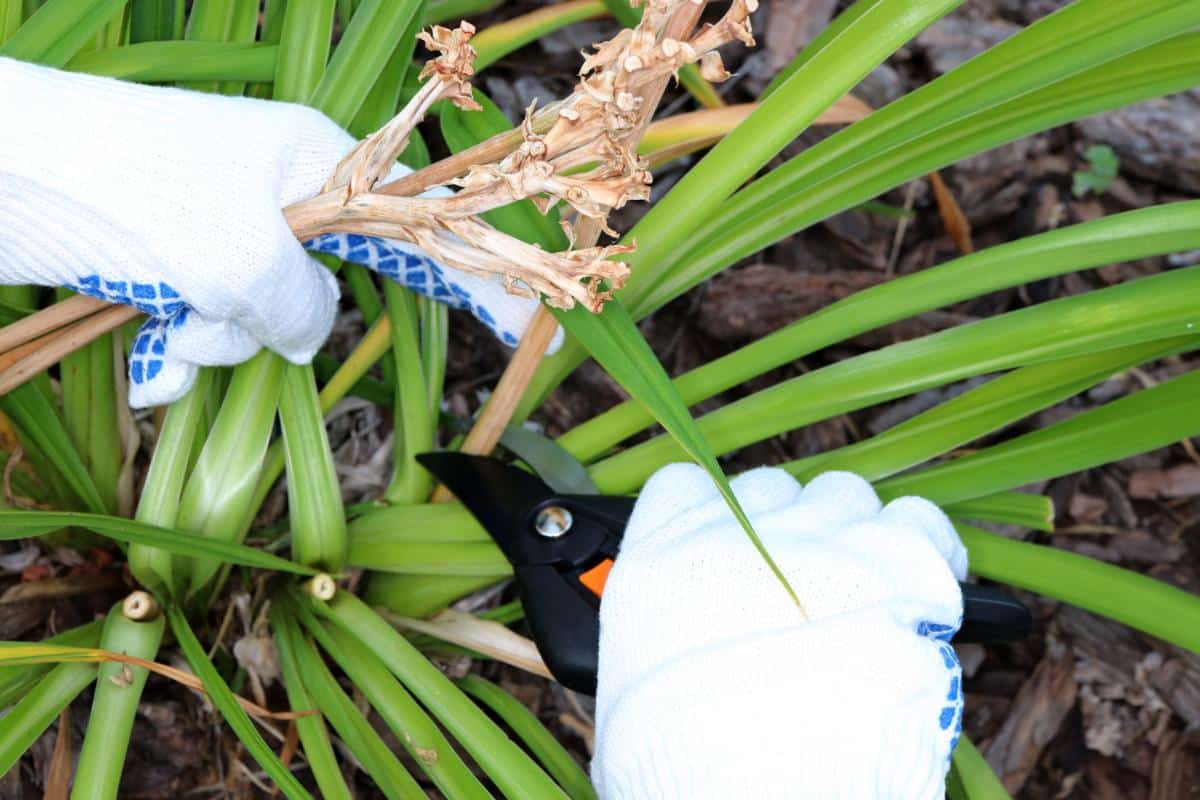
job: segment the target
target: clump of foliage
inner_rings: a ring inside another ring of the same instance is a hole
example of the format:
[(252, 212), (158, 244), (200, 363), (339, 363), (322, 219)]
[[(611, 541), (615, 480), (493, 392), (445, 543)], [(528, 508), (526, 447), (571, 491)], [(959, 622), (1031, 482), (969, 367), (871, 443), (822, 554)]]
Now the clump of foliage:
[[(327, 224), (349, 203), (377, 204), (382, 220), (419, 212), (412, 197), (426, 185), (455, 180), (463, 191), (426, 218), (416, 241), (461, 266), (508, 274), (514, 287), (539, 291), (569, 335), (564, 347), (523, 378), (506, 377), (488, 405), (503, 424), (522, 422), (585, 357), (595, 358), (633, 397), (538, 449), (509, 440), (530, 461), (567, 454), (600, 492), (630, 493), (671, 460), (696, 459), (728, 491), (716, 457), (797, 428), (934, 387), (989, 374), (992, 379), (870, 439), (785, 465), (801, 479), (835, 467), (865, 475), (884, 498), (916, 493), (942, 505), (958, 525), (978, 575), (1073, 603), (1200, 653), (1200, 599), (1158, 581), (1074, 554), (989, 534), (972, 524), (992, 520), (1049, 530), (1050, 500), (1016, 488), (1160, 447), (1200, 432), (1194, 406), (1200, 375), (1190, 373), (1042, 429), (959, 456), (957, 449), (1086, 390), (1117, 372), (1200, 347), (1200, 266), (1181, 269), (1011, 312), (857, 356), (763, 389), (694, 420), (687, 408), (806, 355), (884, 325), (987, 293), (1105, 264), (1200, 248), (1199, 202), (1182, 202), (1128, 212), (1000, 245), (860, 292), (684, 375), (669, 378), (633, 324), (689, 289), (774, 242), (965, 157), (1081, 117), (1200, 85), (1199, 3), (1192, 0), (1078, 0), (932, 82), (765, 171), (786, 147), (880, 63), (962, 0), (860, 0), (844, 12), (777, 77), (747, 116), (711, 110), (716, 132), (698, 139), (687, 126), (667, 127), (659, 158), (636, 144), (672, 71), (703, 106), (720, 105), (708, 82), (725, 72), (707, 52), (733, 37), (749, 43), (752, 0), (722, 6), (717, 26), (692, 31), (703, 3), (651, 0), (643, 18), (623, 0), (558, 4), (473, 38), (474, 71), (560, 25), (609, 10), (636, 29), (597, 49), (575, 95), (512, 126), (478, 90), (466, 91), (465, 26), (427, 34), (454, 64), (422, 87), (412, 62), (421, 30), (498, 3), (421, 0), (195, 0), (0, 0), (0, 53), (68, 69), (309, 103), (360, 137), (376, 132), (327, 186)], [(142, 687), (168, 635), (247, 752), (288, 797), (350, 797), (335, 739), (387, 797), (422, 797), (429, 783), (447, 797), (590, 797), (593, 792), (580, 768), (512, 698), (476, 677), (453, 683), (426, 657), (435, 640), (402, 634), (391, 621), (427, 615), (510, 574), (505, 559), (458, 504), (429, 502), (434, 487), (412, 457), (435, 446), (446, 354), (446, 310), (348, 264), (335, 264), (370, 329), (346, 361), (320, 373), (264, 352), (238, 368), (206, 370), (190, 394), (165, 411), (141, 488), (134, 492), (135, 446), (115, 366), (129, 337), (123, 329), (104, 335), (0, 398), (0, 410), (20, 441), (9, 478), (31, 507), (0, 510), (0, 539), (89, 531), (119, 544), (143, 589), (105, 618), (39, 643), (7, 643), (0, 657), (0, 773), (12, 768), (65, 707), (90, 686), (94, 697), (72, 796), (115, 798)], [(253, 720), (271, 713), (233, 694), (241, 674), (209, 661), (207, 612), (236, 581), (262, 586), (252, 613), (269, 624), (306, 770), (298, 779), (267, 743)], [(380, 362), (384, 379), (369, 395), (392, 408), (396, 429), (393, 478), (377, 506), (344, 508), (322, 417)], [(644, 196), (651, 165), (718, 140), (616, 245), (596, 247), (609, 210)], [(285, 539), (266, 549), (243, 543), (266, 496), (286, 469), (289, 503)], [(1004, 796), (969, 741), (957, 749), (950, 791), (955, 798)], [(420, 770), (411, 774), (357, 710), (350, 684), (396, 734)], [(435, 114), (451, 157), (432, 166), (414, 124)], [(401, 194), (382, 193), (375, 183), (398, 154), (419, 171)], [(30, 288), (3, 290), (5, 319), (17, 319), (47, 299)], [(367, 571), (362, 596), (338, 581), (347, 567)], [(512, 622), (520, 611), (508, 607), (489, 615)], [(659, 424), (666, 433), (626, 444)]]

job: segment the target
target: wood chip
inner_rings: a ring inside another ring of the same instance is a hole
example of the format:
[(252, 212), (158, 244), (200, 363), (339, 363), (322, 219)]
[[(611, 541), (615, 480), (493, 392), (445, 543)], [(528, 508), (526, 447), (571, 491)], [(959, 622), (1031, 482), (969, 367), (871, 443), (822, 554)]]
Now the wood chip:
[(986, 751), (985, 756), (1002, 780), (1009, 793), (1017, 793), (1031, 774), (1047, 744), (1057, 735), (1068, 713), (1075, 704), (1077, 689), (1074, 673), (1073, 659), (1065, 648), (1060, 647), (1052, 649), (1040, 663), (1018, 694), (1003, 726)]

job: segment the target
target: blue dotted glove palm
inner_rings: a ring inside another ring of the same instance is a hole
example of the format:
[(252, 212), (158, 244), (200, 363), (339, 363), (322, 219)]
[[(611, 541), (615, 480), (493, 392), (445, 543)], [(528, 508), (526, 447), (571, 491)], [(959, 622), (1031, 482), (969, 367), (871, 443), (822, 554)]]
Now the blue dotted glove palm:
[[(200, 366), (238, 364), (265, 346), (300, 364), (309, 361), (330, 332), (339, 299), (336, 281), (293, 237), (280, 209), (317, 193), (355, 141), (322, 114), (301, 106), (138, 85), (53, 70), (0, 58), (0, 109), (20, 109), (19, 121), (0, 126), (0, 243), (0, 283), (63, 286), (94, 297), (135, 306), (150, 317), (135, 339), (129, 366), (131, 404), (140, 407), (174, 401), (190, 387)], [(509, 345), (515, 344), (537, 307), (536, 301), (510, 296), (499, 281), (446, 268), (404, 243), (357, 236), (323, 235), (305, 246), (358, 262), (431, 297), (472, 313)], [(87, 136), (79, 136), (80, 119), (88, 121)]]
[(641, 495), (606, 586), (601, 608), (594, 781), (604, 799), (829, 798), (939, 800), (962, 716), (961, 671), (949, 640), (962, 621), (962, 598), (957, 581), (966, 575), (966, 553), (951, 524), (936, 506), (918, 498), (901, 498), (883, 507), (868, 483), (850, 473), (825, 473), (804, 487), (781, 469), (759, 469), (733, 480), (733, 487), (763, 541), (801, 599), (810, 618), (805, 622), (733, 517), (706, 472), (692, 465), (671, 465), (653, 476)]

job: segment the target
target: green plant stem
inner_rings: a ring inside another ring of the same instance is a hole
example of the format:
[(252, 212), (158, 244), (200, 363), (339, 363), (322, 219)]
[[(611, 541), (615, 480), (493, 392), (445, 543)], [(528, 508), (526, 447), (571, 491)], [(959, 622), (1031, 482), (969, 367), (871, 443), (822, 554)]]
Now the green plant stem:
[(394, 475), (384, 494), (384, 499), (390, 503), (415, 503), (427, 498), (433, 487), (432, 476), (415, 461), (415, 455), (433, 449), (435, 426), (429, 414), (428, 393), (422, 366), (418, 309), (415, 296), (402, 287), (389, 281), (384, 284), (387, 314), (391, 322), (393, 369), (396, 381), (394, 399)]
[(336, 573), (345, 560), (347, 545), (345, 516), (338, 479), (327, 435), (311, 366), (287, 364), (283, 368), (283, 383), (279, 399), (279, 413), (287, 465), (290, 527), (293, 558), (301, 563)]
[[(213, 370), (201, 369), (189, 393), (171, 405), (167, 410), (142, 489), (135, 518), (139, 522), (165, 527), (175, 527), (181, 493), (188, 474), (194, 438), (201, 429), (205, 410), (214, 379)], [(128, 551), (128, 560), (131, 571), (137, 580), (165, 600), (178, 596), (184, 587), (176, 584), (172, 555), (166, 551), (141, 545), (131, 545)]]
[[(245, 532), (240, 527), (261, 472), (278, 401), (284, 364), (283, 360), (269, 351), (264, 350), (236, 369), (218, 415), (198, 460), (185, 486), (178, 511), (177, 526), (183, 530), (228, 541), (239, 541)], [(204, 558), (189, 565), (191, 592), (198, 592), (221, 568), (220, 562)]]
[[(71, 792), (71, 800), (104, 800), (117, 797), (120, 781), (139, 701), (149, 673), (146, 669), (112, 662), (99, 665), (95, 694)], [(122, 604), (118, 603), (108, 614), (99, 646), (108, 651), (150, 660), (156, 656), (165, 626), (165, 619), (160, 615), (146, 622), (130, 620), (122, 613)]]
[(444, 608), (452, 602), (469, 594), (497, 583), (497, 579), (493, 577), (450, 575), (416, 575), (372, 572), (363, 598), (373, 606), (381, 606), (396, 614), (411, 617), (422, 617)]

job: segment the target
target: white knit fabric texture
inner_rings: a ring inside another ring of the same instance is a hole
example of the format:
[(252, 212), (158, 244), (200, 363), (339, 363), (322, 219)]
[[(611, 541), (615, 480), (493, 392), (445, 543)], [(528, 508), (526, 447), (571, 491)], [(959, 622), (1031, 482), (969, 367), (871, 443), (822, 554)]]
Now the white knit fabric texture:
[(956, 581), (966, 576), (966, 552), (944, 513), (925, 500), (904, 497), (883, 508), (869, 484), (850, 473), (826, 473), (804, 487), (780, 469), (759, 469), (732, 482), (756, 530), (804, 604), (811, 621), (806, 623), (744, 534), (706, 473), (693, 465), (671, 465), (655, 475), (642, 492), (607, 584), (600, 612), (601, 633), (593, 781), (604, 800), (827, 798), (941, 800), (951, 752), (961, 727), (961, 672), (948, 641), (961, 623), (962, 597)]
[[(192, 385), (198, 366), (240, 363), (265, 346), (300, 364), (309, 361), (328, 335), (337, 309), (338, 289), (333, 275), (307, 255), (285, 224), (281, 208), (317, 193), (334, 167), (355, 142), (323, 114), (303, 106), (145, 86), (59, 71), (0, 57), (0, 283), (63, 286), (107, 300), (135, 305), (151, 317), (135, 340), (130, 357), (130, 403), (140, 407), (174, 401)], [(515, 344), (538, 304), (509, 296), (500, 283), (439, 265), (414, 248), (382, 239), (336, 236), (310, 242), (312, 248), (358, 260), (392, 278), (481, 318), (506, 344)]]

